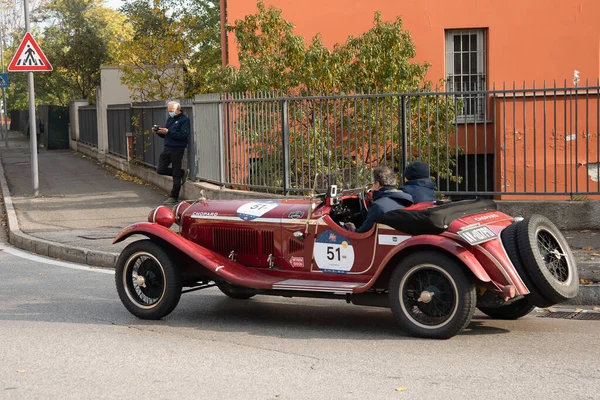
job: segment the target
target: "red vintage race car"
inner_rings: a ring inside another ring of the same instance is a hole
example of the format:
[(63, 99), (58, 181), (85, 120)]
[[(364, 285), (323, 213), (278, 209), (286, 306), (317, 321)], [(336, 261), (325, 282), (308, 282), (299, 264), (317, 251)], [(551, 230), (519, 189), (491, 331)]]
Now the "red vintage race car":
[(537, 214), (525, 219), (512, 217), (500, 212), (493, 201), (480, 199), (445, 203), (422, 203), (384, 214), (367, 233), (349, 232), (342, 226), (349, 221), (360, 227), (369, 205), (367, 192), (349, 191), (338, 194), (334, 185), (326, 193), (305, 199), (245, 200), (220, 201), (200, 199), (194, 202), (181, 202), (172, 209), (160, 205), (149, 214), (148, 221), (127, 226), (115, 239), (115, 244), (132, 235), (142, 235), (148, 238), (131, 243), (121, 253), (116, 266), (116, 287), (121, 301), (132, 314), (143, 319), (160, 319), (173, 311), (180, 299), (180, 294), (215, 286), (231, 298), (243, 300), (258, 295), (341, 299), (354, 304), (390, 308), (401, 328), (416, 336), (431, 338), (450, 338), (463, 330), (469, 323), (476, 307), (493, 318), (516, 319), (529, 313), (535, 306), (546, 307), (575, 297), (580, 289), (575, 260), (564, 237), (551, 221)]

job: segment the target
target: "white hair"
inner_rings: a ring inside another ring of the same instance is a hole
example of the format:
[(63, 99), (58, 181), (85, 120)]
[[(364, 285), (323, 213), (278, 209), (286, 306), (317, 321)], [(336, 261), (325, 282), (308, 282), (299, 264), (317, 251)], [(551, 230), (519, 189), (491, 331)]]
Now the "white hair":
[(172, 105), (174, 106), (176, 110), (180, 110), (181, 108), (181, 106), (179, 102), (174, 101), (170, 101), (169, 103), (168, 101), (167, 107), (171, 106)]

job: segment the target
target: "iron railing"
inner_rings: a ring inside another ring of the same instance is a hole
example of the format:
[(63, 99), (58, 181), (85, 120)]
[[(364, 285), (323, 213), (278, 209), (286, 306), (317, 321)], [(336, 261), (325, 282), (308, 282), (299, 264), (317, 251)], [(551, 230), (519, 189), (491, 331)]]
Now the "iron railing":
[(79, 140), (84, 143), (92, 146), (97, 147), (98, 145), (98, 138), (97, 115), (97, 110), (95, 105), (90, 105), (86, 106), (79, 107), (78, 111), (79, 129), (80, 135)]
[[(237, 187), (297, 193), (310, 191), (315, 174), (323, 171), (344, 187), (358, 187), (370, 181), (371, 170), (379, 164), (393, 167), (401, 181), (404, 167), (411, 161), (422, 160), (429, 163), (440, 193), (450, 195), (480, 196), (509, 195), (559, 195), (582, 196), (600, 194), (600, 143), (598, 136), (600, 121), (599, 86), (568, 87), (553, 85), (493, 88), (492, 90), (419, 92), (413, 93), (359, 93), (338, 95), (297, 97), (272, 93), (236, 94), (223, 96), (218, 103), (222, 105), (224, 118), (224, 156), (227, 167), (222, 184)], [(476, 111), (482, 118), (464, 118), (466, 104), (476, 98)]]
[[(576, 200), (591, 195), (600, 195), (600, 100), (600, 82), (595, 86), (569, 87), (565, 85), (495, 86), (491, 90), (414, 92), (410, 93), (360, 93), (310, 96), (287, 96), (272, 92), (226, 94), (200, 97), (186, 107), (186, 114), (198, 122), (191, 123), (192, 133), (188, 163), (195, 178), (230, 187), (299, 195), (310, 190), (317, 174), (344, 187), (360, 187), (371, 180), (371, 172), (377, 165), (388, 165), (396, 171), (401, 183), (404, 168), (410, 161), (421, 160), (430, 163), (432, 176), (440, 193), (453, 196), (541, 196), (569, 196)], [(166, 116), (166, 105), (162, 104), (134, 104), (128, 107), (132, 123), (110, 121), (117, 117), (116, 109), (109, 110), (109, 137), (109, 151), (122, 156), (122, 137), (126, 131), (136, 132), (135, 157), (149, 166), (155, 166), (162, 147), (162, 140), (149, 133), (152, 124), (163, 124)], [(469, 112), (470, 106), (478, 118), (464, 118)]]

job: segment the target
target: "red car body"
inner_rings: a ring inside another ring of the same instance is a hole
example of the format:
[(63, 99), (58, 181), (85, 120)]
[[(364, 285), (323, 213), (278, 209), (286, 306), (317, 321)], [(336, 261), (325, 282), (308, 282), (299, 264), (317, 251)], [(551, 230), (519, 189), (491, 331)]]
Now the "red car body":
[[(519, 257), (512, 248), (512, 261), (501, 233), (508, 227), (517, 225), (515, 219), (492, 207), (472, 204), (473, 212), (462, 212), (438, 233), (411, 233), (411, 229), (396, 229), (385, 223), (375, 224), (368, 232), (358, 233), (347, 231), (339, 219), (363, 218), (367, 204), (359, 194), (346, 193), (341, 196), (325, 196), (315, 199), (231, 200), (202, 200), (191, 204), (184, 202), (170, 210), (163, 206), (152, 211), (148, 221), (126, 227), (115, 239), (115, 243), (135, 234), (143, 235), (163, 250), (179, 277), (180, 281), (174, 290), (218, 285), (224, 293), (235, 298), (247, 298), (257, 294), (340, 298), (356, 304), (391, 307), (400, 323), (416, 336), (447, 338), (461, 331), (469, 321), (447, 322), (461, 310), (469, 320), (476, 305), (493, 316), (515, 318), (526, 314), (536, 305), (552, 303), (544, 289), (532, 297), (531, 279), (523, 279), (523, 270), (519, 271), (513, 261)], [(135, 294), (142, 292), (149, 276), (164, 274), (162, 297), (168, 289), (165, 267), (151, 249), (124, 250), (117, 267), (117, 288), (126, 307), (140, 318), (161, 318), (172, 310), (178, 301), (159, 310), (160, 302), (150, 304)], [(557, 259), (568, 276), (568, 286), (577, 280), (572, 256), (561, 234), (552, 226), (542, 232), (550, 231), (564, 259)], [(421, 203), (402, 210), (402, 216), (425, 215), (430, 211), (459, 209), (450, 204)], [(443, 296), (454, 299), (456, 306), (445, 313), (432, 306)], [(426, 254), (434, 254), (435, 262), (429, 264)], [(140, 255), (140, 261), (131, 254), (148, 253), (147, 259)], [(174, 220), (179, 226), (178, 232), (169, 227)], [(441, 282), (425, 288), (426, 280)], [(535, 257), (544, 255), (532, 246)], [(546, 267), (542, 261), (537, 263), (540, 269)], [(415, 274), (414, 278), (406, 278), (408, 272)]]

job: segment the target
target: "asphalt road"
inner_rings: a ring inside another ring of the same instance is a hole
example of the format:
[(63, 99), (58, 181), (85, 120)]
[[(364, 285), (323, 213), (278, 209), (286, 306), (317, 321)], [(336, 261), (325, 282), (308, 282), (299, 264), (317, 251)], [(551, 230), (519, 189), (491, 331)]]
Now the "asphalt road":
[(141, 321), (129, 314), (117, 299), (112, 272), (48, 260), (22, 258), (23, 252), (0, 244), (0, 378), (0, 399), (81, 399), (85, 398), (220, 399), (459, 399), (469, 398), (586, 399), (598, 398), (600, 391), (600, 321), (579, 321), (542, 318), (536, 312), (518, 321), (497, 321), (478, 315), (464, 333), (446, 341), (415, 339), (400, 332), (388, 310), (355, 306), (329, 300), (258, 297), (243, 301), (229, 299), (214, 288), (184, 295), (177, 309), (163, 321)]

